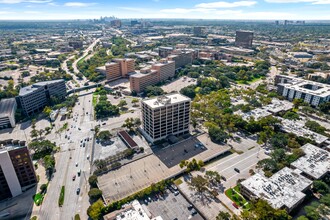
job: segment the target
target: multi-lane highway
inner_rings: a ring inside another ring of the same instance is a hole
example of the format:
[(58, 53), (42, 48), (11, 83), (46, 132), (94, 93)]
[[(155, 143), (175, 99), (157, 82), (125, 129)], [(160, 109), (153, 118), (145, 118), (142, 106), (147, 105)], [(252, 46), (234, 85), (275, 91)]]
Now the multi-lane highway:
[[(88, 155), (90, 159), (93, 135), (92, 127), (94, 129), (92, 99), (92, 94), (80, 97), (79, 96), (79, 101), (73, 109), (72, 118), (68, 119), (69, 129), (62, 134), (60, 139), (57, 143), (61, 148), (60, 152), (56, 154), (56, 172), (53, 178), (49, 183), (48, 192), (40, 209), (39, 216), (40, 219), (51, 220), (72, 219), (75, 214), (79, 213), (82, 219), (87, 219), (86, 211), (89, 205), (88, 200), (88, 179), (90, 175), (90, 161), (87, 159)], [(58, 207), (58, 200), (60, 193), (61, 186), (65, 186), (65, 198), (63, 207)], [(80, 188), (80, 194), (76, 193), (78, 188)], [(78, 171), (81, 171), (81, 175), (78, 177)], [(77, 177), (73, 181), (73, 176)]]

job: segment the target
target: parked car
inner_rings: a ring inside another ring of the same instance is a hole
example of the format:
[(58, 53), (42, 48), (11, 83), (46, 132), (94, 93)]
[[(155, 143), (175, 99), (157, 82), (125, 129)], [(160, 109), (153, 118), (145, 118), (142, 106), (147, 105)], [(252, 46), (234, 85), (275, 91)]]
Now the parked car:
[(176, 196), (180, 194), (179, 191), (175, 191), (174, 194)]
[(80, 192), (80, 188), (77, 188), (76, 192), (77, 194), (78, 196)]
[(240, 173), (240, 170), (238, 168), (234, 168), (235, 171), (239, 173)]
[(191, 212), (192, 215), (196, 215), (197, 213), (198, 212), (194, 209), (192, 209)]
[(73, 182), (74, 180), (75, 182), (76, 176), (75, 174), (72, 178)]
[(190, 210), (194, 207), (193, 206), (192, 204), (189, 204), (187, 208)]
[(237, 209), (239, 209), (239, 207), (234, 203), (231, 204)]

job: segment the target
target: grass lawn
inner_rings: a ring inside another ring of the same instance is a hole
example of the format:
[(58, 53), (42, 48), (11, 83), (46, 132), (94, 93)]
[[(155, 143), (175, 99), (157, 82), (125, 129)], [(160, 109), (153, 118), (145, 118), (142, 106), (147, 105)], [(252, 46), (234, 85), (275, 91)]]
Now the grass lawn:
[(80, 65), (84, 62), (85, 58), (90, 54), (87, 54), (87, 55), (81, 58), (77, 63), (77, 65)]
[(34, 201), (37, 206), (41, 205), (43, 200), (44, 195), (43, 195), (39, 193), (38, 193), (34, 195), (33, 198)]
[(177, 186), (183, 183), (181, 179), (179, 178), (180, 179), (176, 179), (174, 182), (175, 185)]
[(262, 79), (261, 75), (260, 77), (254, 78), (248, 81), (241, 80), (235, 81), (239, 84), (248, 84), (253, 83), (261, 79)]
[(250, 204), (247, 202), (245, 198), (236, 193), (237, 192), (241, 193), (240, 192), (239, 186), (236, 186), (234, 187), (235, 191), (231, 188), (225, 191), (226, 196), (232, 200), (235, 204), (244, 209), (248, 209), (250, 208)]
[(93, 107), (95, 107), (98, 101), (98, 95), (93, 93), (93, 97), (92, 102)]

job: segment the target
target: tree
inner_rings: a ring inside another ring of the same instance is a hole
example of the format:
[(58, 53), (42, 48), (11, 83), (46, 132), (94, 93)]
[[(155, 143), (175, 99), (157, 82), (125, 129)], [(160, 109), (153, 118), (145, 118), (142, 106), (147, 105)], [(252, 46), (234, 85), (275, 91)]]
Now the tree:
[(220, 183), (221, 183), (221, 177), (219, 173), (215, 171), (206, 171), (205, 176), (204, 176), (207, 180), (208, 178), (209, 183), (213, 184), (211, 185), (216, 185)]
[(52, 109), (48, 106), (46, 106), (43, 111), (43, 112), (48, 118), (50, 116)]
[(97, 177), (96, 175), (91, 175), (88, 180), (89, 183), (91, 187), (97, 187), (97, 180), (98, 182)]
[(299, 114), (296, 114), (298, 113), (291, 111), (286, 112), (283, 116), (283, 118), (291, 120), (299, 120)]
[(330, 187), (324, 182), (320, 180), (316, 180), (314, 181), (313, 182), (313, 191), (321, 194), (326, 194), (330, 192)]
[(30, 133), (31, 137), (32, 139), (33, 137), (33, 139), (37, 137), (38, 137), (38, 131), (34, 129), (33, 130), (32, 129)]
[(52, 170), (55, 166), (55, 160), (54, 156), (50, 155), (47, 155), (43, 158), (45, 169), (50, 170)]
[(320, 200), (321, 203), (327, 206), (330, 206), (330, 194), (325, 194), (327, 195), (323, 195)]
[(117, 106), (123, 109), (124, 107), (124, 106), (128, 105), (127, 104), (126, 100), (120, 100), (119, 104)]
[(55, 151), (56, 149), (56, 145), (48, 140), (41, 140), (43, 141), (37, 140), (39, 141), (34, 141), (29, 143), (29, 149), (30, 149), (34, 150), (33, 159), (38, 159), (42, 158), (47, 155), (49, 155)]
[(41, 139), (41, 137), (44, 132), (44, 131), (45, 130), (42, 129), (38, 130), (39, 139), (40, 137)]
[(164, 92), (162, 88), (155, 86), (147, 86), (145, 90), (144, 91), (148, 97), (155, 96), (159, 96), (164, 94)]
[(110, 140), (112, 136), (109, 130), (104, 130), (106, 131), (102, 131), (97, 134), (97, 138), (101, 140), (102, 141), (106, 141)]
[(47, 184), (42, 184), (40, 187), (41, 193), (44, 193), (45, 192), (47, 188)]
[(191, 189), (198, 192), (198, 193), (202, 193), (208, 190), (207, 189), (208, 180), (201, 176), (202, 175), (197, 175), (196, 177), (192, 177), (190, 183), (188, 183)]
[(300, 216), (296, 219), (299, 220), (309, 220), (306, 216), (302, 215), (304, 216)]
[(323, 102), (325, 103), (321, 103), (318, 107), (320, 110), (322, 112), (326, 114), (329, 114), (330, 108), (330, 102)]
[(208, 130), (208, 131), (210, 138), (213, 142), (220, 143), (226, 142), (227, 137), (228, 139), (228, 134), (222, 130), (222, 129), (217, 126), (210, 126)]
[(97, 188), (92, 188), (88, 193), (88, 195), (90, 199), (90, 200), (95, 201), (101, 198), (102, 196), (102, 191)]
[(101, 199), (99, 199), (99, 200), (95, 202), (87, 209), (87, 213), (89, 217), (93, 220), (98, 220), (100, 219), (102, 214), (102, 210), (104, 207), (104, 205)]
[(318, 220), (320, 219), (320, 215), (318, 209), (317, 211), (319, 204), (318, 202), (312, 202), (312, 204), (308, 206), (307, 205), (304, 209), (306, 213), (306, 217), (307, 215), (308, 219), (313, 220)]
[(190, 85), (186, 87), (185, 87), (180, 90), (180, 93), (192, 99), (196, 96), (196, 91), (195, 93), (196, 86), (194, 85)]
[(94, 165), (99, 169), (102, 169), (106, 167), (107, 165), (106, 161), (101, 159), (98, 159), (94, 161)]
[(314, 121), (310, 121), (310, 120), (306, 122), (305, 125), (306, 127), (312, 131), (317, 132), (315, 133), (325, 134), (326, 128), (322, 126), (318, 123)]
[(302, 99), (294, 99), (292, 102), (294, 106), (295, 109), (296, 107), (296, 109), (303, 104), (304, 100)]
[(277, 133), (275, 134), (274, 134), (270, 141), (271, 145), (275, 148), (285, 148), (288, 144), (288, 140), (287, 135), (286, 135), (282, 133)]
[(134, 124), (134, 119), (132, 118), (127, 118), (122, 126), (123, 127), (125, 127), (131, 131), (133, 130)]
[(139, 103), (139, 99), (135, 98), (133, 98), (131, 102), (133, 106), (137, 106), (137, 103)]
[(220, 211), (216, 218), (216, 220), (230, 220), (230, 216), (231, 217), (229, 213), (227, 212)]

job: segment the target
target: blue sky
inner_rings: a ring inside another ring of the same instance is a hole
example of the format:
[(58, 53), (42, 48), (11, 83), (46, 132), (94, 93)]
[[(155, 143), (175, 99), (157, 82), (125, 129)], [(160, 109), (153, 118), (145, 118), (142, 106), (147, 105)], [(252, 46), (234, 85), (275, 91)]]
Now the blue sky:
[(209, 19), (249, 19), (253, 20), (257, 19), (262, 20), (285, 19), (322, 20), (330, 20), (330, 0), (225, 0), (221, 1), (211, 0), (83, 0), (79, 1), (61, 0), (0, 0), (0, 20), (9, 20), (13, 19), (28, 20), (32, 19), (37, 20), (50, 19), (54, 20), (63, 19), (83, 19), (98, 18), (101, 16), (115, 16), (121, 18), (186, 18)]

